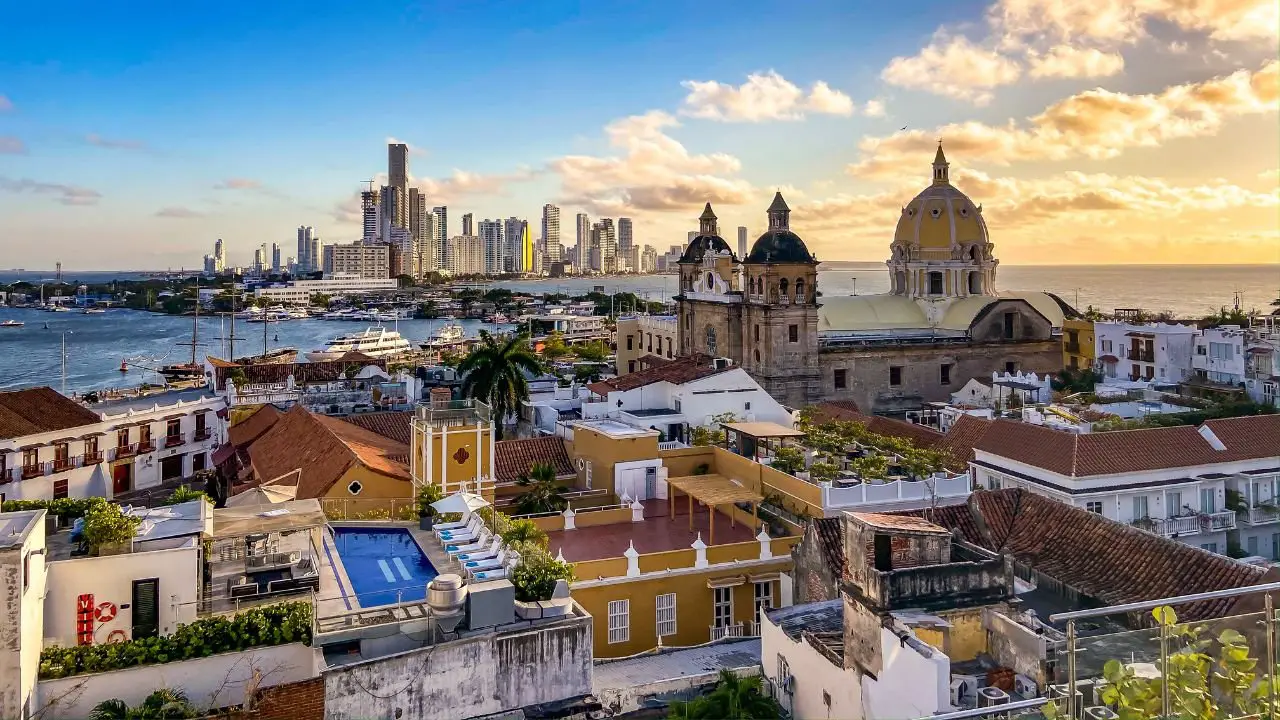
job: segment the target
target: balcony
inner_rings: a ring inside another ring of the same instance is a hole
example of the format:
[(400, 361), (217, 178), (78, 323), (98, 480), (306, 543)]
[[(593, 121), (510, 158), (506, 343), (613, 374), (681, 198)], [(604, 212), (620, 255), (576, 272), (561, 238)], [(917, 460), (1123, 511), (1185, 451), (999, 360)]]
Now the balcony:
[(1243, 514), (1245, 524), (1252, 526), (1274, 523), (1280, 520), (1280, 507), (1272, 505), (1259, 505), (1248, 508)]
[(56, 458), (52, 461), (52, 472), (56, 473), (66, 471), (77, 467), (77, 462), (78, 458), (68, 457)]
[(156, 449), (155, 440), (148, 440), (137, 443), (137, 454), (143, 454), (152, 452)]
[(176, 434), (166, 435), (164, 442), (164, 448), (170, 448), (179, 446), (185, 443), (185, 437), (182, 433)]
[(1236, 513), (1232, 510), (1212, 513), (1181, 516), (1172, 518), (1143, 518), (1134, 520), (1130, 523), (1136, 527), (1167, 538), (1191, 536), (1203, 533), (1217, 532), (1236, 529)]
[(720, 626), (712, 626), (709, 628), (710, 632), (710, 641), (714, 642), (720, 640), (731, 638), (751, 637), (747, 631), (744, 623), (737, 623), (732, 625)]
[(1068, 343), (1064, 345), (1065, 352), (1073, 355), (1077, 355), (1081, 354), (1081, 348), (1082, 346), (1077, 343)]
[(48, 463), (38, 463), (33, 465), (24, 465), (21, 469), (21, 476), (23, 480), (26, 480), (41, 476), (45, 474)]
[(1146, 349), (1130, 348), (1129, 355), (1127, 359), (1136, 362), (1154, 363), (1154, 351), (1144, 350)]
[(101, 450), (87, 453), (83, 456), (83, 465), (93, 465), (102, 463), (104, 460), (104, 454)]
[(138, 451), (138, 446), (135, 444), (129, 444), (125, 445), (120, 445), (115, 448), (114, 459), (118, 460), (130, 457), (136, 455)]
[(192, 440), (194, 442), (200, 442), (209, 439), (212, 435), (211, 429), (207, 428), (198, 429), (194, 432)]

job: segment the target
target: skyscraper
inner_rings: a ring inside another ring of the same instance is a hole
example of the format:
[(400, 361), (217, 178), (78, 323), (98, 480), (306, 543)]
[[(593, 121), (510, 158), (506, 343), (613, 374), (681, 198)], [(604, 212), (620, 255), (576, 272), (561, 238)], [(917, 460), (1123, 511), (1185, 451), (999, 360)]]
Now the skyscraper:
[(323, 266), (322, 246), (321, 237), (313, 233), (309, 241), (308, 256), (308, 265), (303, 272), (317, 272), (321, 271)]
[(747, 252), (748, 230), (746, 226), (739, 226), (737, 229), (737, 246), (738, 258), (740, 261), (745, 259)]
[(362, 238), (364, 242), (369, 243), (374, 242), (378, 236), (380, 225), (379, 205), (381, 197), (380, 192), (373, 189), (371, 182), (369, 188), (361, 192), (362, 228)]
[(310, 226), (299, 226), (297, 233), (297, 269), (301, 272), (310, 272), (314, 264), (319, 259), (312, 259), (312, 239), (314, 235), (314, 229)]
[(448, 211), (446, 206), (436, 206), (432, 211), (435, 217), (436, 253), (435, 261), (437, 269), (451, 269), (452, 265), (449, 253)]
[[(504, 227), (501, 221), (486, 219), (479, 222), (479, 236), (483, 244), (484, 260), (484, 274), (495, 275), (504, 273), (505, 259)], [(470, 214), (464, 216), (464, 230), (469, 226)]]
[(633, 231), (632, 219), (625, 217), (619, 217), (617, 224), (617, 255), (619, 259), (617, 265), (617, 271), (639, 269), (632, 266)]
[(563, 254), (563, 246), (561, 242), (560, 225), (560, 210), (555, 204), (545, 204), (542, 210), (542, 238), (545, 256), (549, 262), (560, 262)]
[(421, 232), (416, 240), (417, 248), (417, 265), (414, 271), (415, 277), (420, 279), (429, 273), (440, 269), (437, 253), (438, 249), (437, 236), (435, 225), (435, 216), (429, 212), (423, 212), (419, 222)]
[(485, 245), (481, 237), (464, 235), (452, 238), (449, 244), (451, 248), (449, 269), (456, 275), (470, 275), (483, 274), (485, 270)]
[(470, 236), (474, 234), (473, 217), (473, 213), (467, 213), (462, 216), (462, 235), (466, 236)]
[(617, 272), (617, 259), (618, 249), (615, 226), (612, 218), (603, 218), (598, 222), (593, 224), (590, 231), (589, 250), (589, 268), (606, 274)]
[(527, 232), (527, 221), (516, 217), (510, 217), (504, 221), (504, 237), (505, 241), (504, 260), (504, 271), (516, 273), (525, 272), (529, 270), (524, 251), (523, 242)]
[(223, 272), (226, 268), (226, 253), (223, 240), (220, 238), (215, 241), (213, 257), (214, 257), (214, 266), (216, 272)]
[(279, 245), (273, 242), (271, 248), (271, 270), (277, 273), (281, 272), (283, 268), (282, 263), (282, 258), (281, 249)]
[(407, 197), (408, 191), (408, 145), (398, 143), (390, 143), (388, 147), (388, 184), (399, 189), (400, 194), (402, 198)]
[[(381, 187), (381, 212), (384, 224), (395, 227), (408, 228), (407, 196), (405, 191), (402, 187), (394, 185), (387, 185)], [(384, 242), (388, 239), (384, 232), (382, 238)]]
[(590, 244), (590, 240), (591, 224), (588, 215), (584, 213), (578, 213), (576, 216), (576, 243), (578, 248), (580, 261), (582, 261), (585, 266), (587, 257), (585, 250)]
[(411, 187), (408, 191), (407, 201), (408, 227), (416, 241), (421, 240), (424, 236), (425, 229), (424, 224), (424, 219), (428, 212), (426, 197), (417, 187)]
[(255, 250), (253, 266), (254, 271), (260, 274), (262, 273), (267, 263), (266, 247), (265, 243), (262, 244)]

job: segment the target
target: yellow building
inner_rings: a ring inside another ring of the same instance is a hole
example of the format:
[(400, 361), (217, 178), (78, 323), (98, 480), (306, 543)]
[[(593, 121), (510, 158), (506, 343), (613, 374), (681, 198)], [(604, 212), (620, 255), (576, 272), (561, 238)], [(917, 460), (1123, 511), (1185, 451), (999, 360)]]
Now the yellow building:
[(1072, 370), (1092, 369), (1096, 361), (1094, 324), (1092, 320), (1081, 318), (1070, 318), (1064, 320), (1062, 341), (1063, 345), (1063, 367)]
[(416, 485), (439, 485), (446, 495), (465, 490), (481, 494), (492, 502), (495, 494), (494, 466), (495, 438), (490, 408), (482, 402), (473, 400), (422, 402), (414, 412), (411, 422), (411, 445), (409, 449), (409, 469)]
[(621, 317), (617, 324), (616, 338), (617, 348), (616, 354), (617, 358), (616, 366), (618, 375), (624, 375), (645, 368), (645, 363), (641, 360), (647, 356), (668, 360), (677, 357), (679, 345), (677, 320), (675, 316), (645, 316)]

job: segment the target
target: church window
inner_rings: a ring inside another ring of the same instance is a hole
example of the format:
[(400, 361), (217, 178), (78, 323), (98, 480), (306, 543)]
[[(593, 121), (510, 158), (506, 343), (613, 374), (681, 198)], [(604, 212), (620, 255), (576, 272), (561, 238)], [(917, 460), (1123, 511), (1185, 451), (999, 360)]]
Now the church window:
[(795, 281), (795, 299), (797, 303), (802, 303), (805, 301), (804, 290), (804, 282), (803, 278), (800, 278)]
[(788, 281), (785, 277), (779, 281), (779, 295), (782, 297), (786, 297), (788, 293)]
[(982, 291), (982, 279), (981, 274), (975, 271), (971, 271), (968, 275), (969, 294), (980, 294)]
[(706, 277), (706, 284), (708, 289), (714, 289), (715, 284), (714, 283), (714, 275), (709, 272)]
[(715, 329), (711, 326), (707, 326), (706, 331), (706, 350), (708, 354), (715, 355), (717, 351), (717, 338)]
[(754, 352), (754, 362), (757, 364), (761, 363), (760, 362), (760, 357), (761, 357), (759, 349), (755, 349)]
[(847, 385), (847, 369), (834, 369), (834, 389), (839, 390), (846, 389)]
[(799, 342), (799, 325), (789, 325), (788, 328), (789, 338), (789, 342), (794, 343)]
[(940, 217), (941, 211), (939, 207), (935, 207), (931, 209), (931, 216), (936, 219)]
[(928, 289), (930, 295), (940, 295), (944, 294), (944, 282), (943, 273), (938, 271), (933, 271), (928, 273)]
[(889, 382), (890, 386), (901, 386), (902, 382), (902, 367), (898, 366), (891, 366), (889, 369)]
[(945, 363), (940, 366), (940, 384), (945, 385), (951, 384), (951, 376), (952, 364)]
[(760, 338), (760, 331), (759, 324), (755, 324), (753, 328), (753, 342), (759, 342)]

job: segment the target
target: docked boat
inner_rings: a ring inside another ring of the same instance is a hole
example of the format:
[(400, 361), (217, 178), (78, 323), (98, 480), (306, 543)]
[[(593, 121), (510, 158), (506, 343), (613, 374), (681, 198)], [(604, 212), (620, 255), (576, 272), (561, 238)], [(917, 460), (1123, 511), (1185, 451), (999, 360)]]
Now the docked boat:
[(439, 349), (460, 344), (465, 341), (465, 331), (460, 324), (452, 323), (443, 326), (438, 329), (425, 341), (420, 344), (421, 348), (429, 350)]
[(158, 371), (168, 382), (203, 379), (204, 375), (204, 368), (200, 364), (192, 363), (183, 363), (162, 366)]
[(70, 312), (70, 308), (62, 305), (52, 305), (49, 309), (50, 312)]
[(325, 347), (306, 353), (306, 358), (314, 363), (337, 359), (349, 352), (356, 352), (375, 358), (397, 356), (410, 351), (412, 347), (399, 333), (382, 327), (371, 327), (362, 332), (340, 336), (327, 342)]
[(498, 312), (490, 315), (484, 318), (485, 323), (498, 324), (506, 324), (510, 322), (509, 318), (506, 314)]
[(105, 314), (106, 312), (105, 308), (95, 307), (89, 307), (84, 310), (82, 314)]
[(10, 319), (0, 322), (0, 327), (23, 327), (25, 323), (20, 321)]
[(311, 317), (310, 312), (305, 308), (295, 307), (287, 309), (286, 313), (289, 319), (308, 319)]

